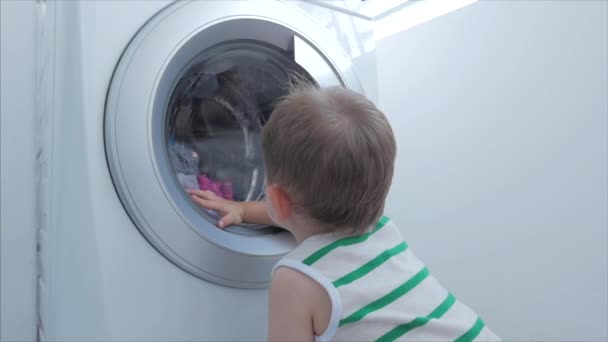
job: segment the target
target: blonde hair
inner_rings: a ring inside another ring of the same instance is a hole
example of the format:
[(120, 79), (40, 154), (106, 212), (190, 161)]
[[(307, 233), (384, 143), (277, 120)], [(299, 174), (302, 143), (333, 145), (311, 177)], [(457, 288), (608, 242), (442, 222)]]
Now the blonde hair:
[(289, 93), (279, 101), (263, 130), (262, 144), (267, 181), (283, 186), (289, 194), (298, 212), (304, 214), (330, 231), (351, 229), (356, 233), (363, 233), (375, 224), (383, 213), (385, 200), (392, 180), (396, 147), (394, 136), (387, 118), (373, 103), (360, 94), (342, 87), (319, 88), (307, 82), (298, 82), (291, 85)]

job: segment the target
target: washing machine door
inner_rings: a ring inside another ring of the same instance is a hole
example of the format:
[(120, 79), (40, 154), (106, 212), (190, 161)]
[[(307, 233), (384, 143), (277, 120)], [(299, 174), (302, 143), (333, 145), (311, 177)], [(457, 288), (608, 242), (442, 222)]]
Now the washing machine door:
[(285, 94), (289, 75), (298, 75), (322, 86), (341, 85), (361, 91), (350, 60), (333, 39), (307, 15), (288, 3), (276, 1), (195, 1), (170, 5), (146, 24), (132, 40), (120, 60), (112, 79), (106, 103), (105, 132), (107, 158), (116, 189), (127, 212), (139, 230), (156, 249), (178, 266), (200, 278), (224, 285), (239, 287), (264, 287), (268, 285), (272, 266), (296, 245), (289, 232), (273, 227), (242, 225), (222, 230), (215, 227), (218, 214), (198, 208), (184, 191), (189, 188), (207, 189), (225, 198), (239, 201), (262, 200), (264, 195), (264, 173), (260, 148), (260, 131), (271, 114), (276, 99)]

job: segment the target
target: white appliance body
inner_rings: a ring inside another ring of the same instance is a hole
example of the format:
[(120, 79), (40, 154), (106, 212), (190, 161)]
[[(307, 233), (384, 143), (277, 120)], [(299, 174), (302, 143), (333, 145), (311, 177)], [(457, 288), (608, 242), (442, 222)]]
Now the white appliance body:
[[(158, 96), (169, 97), (170, 81), (164, 93), (158, 80), (167, 75), (166, 68), (192, 37), (219, 22), (245, 19), (272, 24), (265, 29), (286, 27), (302, 40), (293, 49), (303, 42), (314, 47), (304, 49), (309, 55), (297, 62), (321, 84), (341, 83), (375, 98), (375, 68), (371, 24), (369, 20), (312, 4), (269, 1), (204, 1), (177, 3), (158, 1), (112, 2), (108, 1), (38, 3), (38, 115), (40, 218), (39, 333), (41, 340), (204, 341), (262, 340), (266, 338), (267, 292), (270, 266), (291, 247), (286, 240), (277, 244), (278, 235), (251, 237), (220, 231), (209, 233), (194, 231), (198, 224), (211, 226), (212, 218), (188, 223), (188, 215), (178, 204), (159, 201), (162, 196), (171, 196), (170, 181), (154, 180), (152, 174), (167, 165), (159, 164), (150, 145), (146, 141), (155, 139), (151, 127), (155, 115), (165, 115), (153, 108)], [(143, 157), (138, 161), (150, 191), (137, 195), (131, 179), (120, 172), (139, 149)], [(174, 228), (184, 239), (199, 240), (207, 247), (199, 251), (187, 241), (185, 247), (165, 237), (155, 238), (159, 223), (176, 223)], [(172, 221), (140, 207), (148, 198), (170, 212)], [(227, 26), (223, 34), (246, 34), (238, 26)], [(328, 65), (335, 73), (334, 78), (322, 78)], [(126, 134), (125, 125), (132, 125), (133, 136)], [(194, 18), (200, 18), (200, 24), (190, 30)], [(113, 134), (123, 135), (120, 142), (112, 141)], [(200, 252), (191, 259), (184, 255), (192, 251)], [(311, 63), (320, 57), (327, 65)], [(110, 121), (117, 130), (110, 133)], [(262, 35), (258, 39), (267, 40), (269, 35)]]

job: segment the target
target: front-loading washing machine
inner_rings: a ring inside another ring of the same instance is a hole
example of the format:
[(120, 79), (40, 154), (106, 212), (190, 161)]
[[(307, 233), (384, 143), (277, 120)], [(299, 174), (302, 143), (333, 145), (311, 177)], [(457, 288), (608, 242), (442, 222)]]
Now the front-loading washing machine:
[(185, 189), (206, 189), (231, 200), (261, 200), (264, 195), (264, 173), (260, 151), (260, 133), (278, 98), (285, 94), (290, 78), (304, 78), (321, 86), (342, 85), (375, 98), (375, 71), (372, 21), (350, 8), (316, 2), (258, 1), (124, 2), (112, 1), (52, 2), (38, 1), (37, 106), (39, 186), (39, 339), (55, 341), (80, 340), (157, 341), (258, 340), (266, 339), (267, 293), (272, 266), (296, 243), (286, 231), (273, 227), (242, 225), (222, 230), (215, 227), (216, 215), (193, 205)]

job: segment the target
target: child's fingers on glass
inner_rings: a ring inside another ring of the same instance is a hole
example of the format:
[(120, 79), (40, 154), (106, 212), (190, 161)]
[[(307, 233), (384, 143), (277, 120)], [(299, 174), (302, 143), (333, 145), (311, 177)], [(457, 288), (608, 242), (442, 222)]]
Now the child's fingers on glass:
[(233, 224), (238, 224), (242, 223), (242, 219), (239, 215), (234, 213), (235, 212), (229, 212), (221, 218), (218, 222), (218, 227), (223, 228)]
[(223, 210), (223, 206), (219, 203), (215, 201), (204, 199), (195, 195), (191, 195), (192, 200), (198, 205), (203, 208), (205, 209), (219, 211), (219, 210)]
[(210, 200), (211, 199), (215, 199), (217, 196), (213, 193), (211, 191), (205, 190), (188, 190), (189, 195), (193, 195), (201, 198)]

